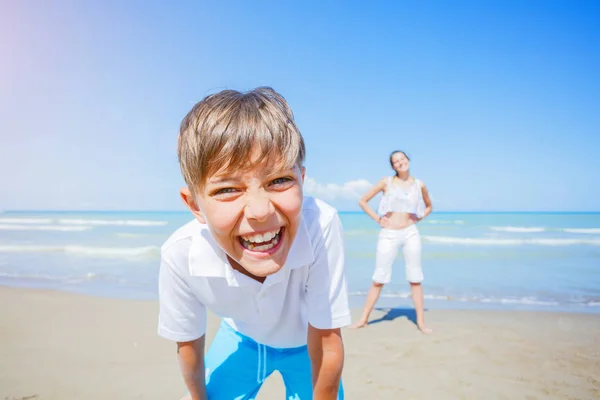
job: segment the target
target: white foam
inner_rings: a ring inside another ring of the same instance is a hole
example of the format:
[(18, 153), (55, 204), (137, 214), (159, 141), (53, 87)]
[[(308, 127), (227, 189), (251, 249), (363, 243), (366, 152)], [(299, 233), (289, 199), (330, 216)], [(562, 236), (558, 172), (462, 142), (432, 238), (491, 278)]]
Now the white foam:
[(76, 284), (90, 281), (101, 278), (101, 276), (95, 273), (91, 272), (87, 272), (86, 274), (79, 276), (55, 276), (42, 274), (30, 273), (20, 273), (4, 272), (0, 272), (0, 278), (18, 279), (25, 280), (45, 281), (60, 282), (72, 284)]
[(0, 230), (23, 231), (83, 231), (92, 229), (91, 227), (83, 226), (67, 226), (45, 225), (25, 225), (5, 224), (0, 225)]
[(589, 245), (600, 246), (600, 239), (553, 239), (547, 238), (549, 239), (532, 239), (531, 242), (533, 244), (538, 244), (552, 246), (579, 245)]
[(464, 221), (462, 220), (427, 220), (426, 218), (425, 222), (429, 224), (453, 224), (460, 225), (464, 224)]
[(43, 280), (58, 281), (71, 281), (75, 280), (82, 281), (87, 281), (95, 279), (99, 276), (96, 273), (88, 272), (84, 275), (80, 276), (75, 276), (65, 277), (32, 273), (24, 273), (4, 272), (0, 272), (0, 277), (6, 278), (21, 279)]
[(121, 248), (109, 247), (105, 248), (99, 247), (92, 247), (72, 245), (64, 246), (65, 253), (89, 256), (112, 257), (134, 257), (154, 255), (160, 254), (160, 248), (156, 246), (133, 247), (129, 248)]
[(422, 237), (425, 241), (435, 243), (455, 244), (472, 245), (518, 245), (523, 244), (523, 240), (515, 239), (500, 239), (478, 238), (453, 237), (439, 236), (435, 236), (423, 235)]
[(570, 233), (587, 234), (600, 234), (600, 228), (564, 228), (563, 231), (566, 232)]
[(137, 238), (147, 236), (146, 234), (128, 233), (117, 233), (115, 234), (117, 237), (126, 238)]
[(146, 220), (134, 220), (130, 219), (124, 220), (85, 219), (67, 218), (60, 219), (44, 218), (0, 218), (0, 224), (10, 224), (33, 225), (48, 225), (52, 224), (73, 225), (109, 226), (164, 226), (168, 224), (168, 221)]
[(33, 246), (27, 245), (0, 245), (0, 253), (40, 253), (55, 252), (59, 252), (63, 251), (63, 247), (57, 246), (39, 246), (31, 245)]
[[(409, 292), (403, 292), (401, 293), (382, 293), (379, 297), (388, 298), (399, 298), (406, 299), (411, 298), (412, 294)], [(430, 300), (452, 300), (451, 296), (425, 294), (423, 298)], [(365, 296), (369, 293), (365, 292), (353, 292), (348, 294), (350, 296)]]
[(440, 236), (431, 236), (425, 235), (421, 237), (426, 241), (433, 243), (455, 244), (466, 245), (508, 246), (525, 245), (567, 246), (568, 245), (587, 245), (600, 246), (600, 239), (562, 239), (542, 238), (520, 239), (485, 238), (452, 237)]
[(378, 234), (379, 230), (363, 230), (357, 229), (359, 230), (348, 230), (344, 232), (345, 236), (357, 236), (368, 235), (372, 235), (376, 236)]
[(491, 230), (505, 232), (527, 233), (533, 233), (542, 232), (546, 230), (545, 228), (541, 227), (521, 227), (507, 226), (505, 227), (490, 227)]
[(0, 278), (26, 279), (36, 280), (40, 280), (59, 281), (63, 280), (64, 278), (57, 276), (46, 275), (38, 274), (27, 274), (7, 272), (0, 272)]
[(62, 224), (71, 225), (85, 225), (108, 226), (163, 226), (169, 223), (166, 221), (140, 220), (110, 220), (88, 219), (59, 219), (58, 223)]
[[(559, 302), (551, 300), (540, 300), (534, 297), (523, 297), (519, 298), (505, 297), (479, 297), (475, 296), (467, 297), (456, 297), (445, 295), (430, 295), (424, 295), (424, 298), (430, 300), (452, 301), (476, 303), (496, 304), (519, 305), (552, 306), (560, 305)], [(380, 297), (408, 299), (411, 298), (411, 293), (407, 292), (400, 293), (382, 293)], [(576, 303), (582, 305), (591, 306), (600, 305), (600, 302), (587, 301), (587, 302)], [(366, 296), (368, 292), (354, 292), (348, 294), (351, 296)]]
[(97, 257), (124, 258), (156, 256), (160, 254), (160, 248), (157, 246), (131, 247), (96, 247), (75, 245), (57, 246), (14, 245), (4, 245), (0, 247), (0, 253), (38, 253), (61, 252), (80, 256)]
[(4, 223), (11, 224), (52, 224), (52, 219), (29, 218), (0, 218), (0, 224), (6, 224)]
[(510, 304), (525, 305), (553, 306), (560, 304), (554, 301), (544, 301), (529, 297), (525, 297), (523, 298), (485, 298), (480, 301), (483, 303)]

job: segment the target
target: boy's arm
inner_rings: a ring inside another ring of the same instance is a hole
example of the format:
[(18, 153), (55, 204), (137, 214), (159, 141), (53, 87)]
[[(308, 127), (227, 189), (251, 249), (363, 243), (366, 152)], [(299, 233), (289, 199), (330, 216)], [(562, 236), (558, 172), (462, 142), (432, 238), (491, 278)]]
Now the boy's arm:
[(314, 400), (322, 400), (337, 399), (344, 359), (344, 350), (340, 328), (349, 325), (351, 321), (344, 270), (344, 253), (343, 230), (339, 217), (336, 212), (330, 221), (320, 232), (320, 238), (315, 247), (315, 260), (309, 269), (307, 284), (308, 319), (309, 323), (307, 343), (312, 366)]
[(318, 329), (309, 324), (308, 331), (308, 350), (311, 361), (312, 368), (313, 396), (314, 400), (336, 400), (338, 397), (338, 391), (340, 384), (344, 361), (344, 348), (341, 333), (339, 328), (333, 329)]
[(204, 355), (205, 342), (205, 336), (190, 342), (177, 342), (177, 350), (180, 367), (183, 378), (189, 392), (189, 396), (184, 399), (195, 400), (207, 400), (208, 398), (206, 393), (205, 380)]
[(186, 265), (181, 262), (177, 264), (171, 260), (163, 253), (159, 275), (159, 322), (158, 331), (159, 335), (177, 343), (177, 350), (180, 367), (185, 383), (190, 393), (186, 398), (196, 400), (207, 400), (205, 387), (204, 372), (204, 352), (206, 325), (206, 311), (205, 307), (196, 296), (186, 280)]

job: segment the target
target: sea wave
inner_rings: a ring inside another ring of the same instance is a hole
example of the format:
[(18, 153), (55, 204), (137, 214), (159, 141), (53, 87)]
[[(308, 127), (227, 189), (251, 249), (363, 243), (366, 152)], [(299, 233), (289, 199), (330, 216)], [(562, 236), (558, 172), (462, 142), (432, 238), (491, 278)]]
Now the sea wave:
[(53, 218), (0, 218), (0, 224), (40, 225), (70, 225), (111, 226), (164, 226), (168, 224), (168, 221), (158, 220), (142, 220), (130, 219), (122, 220), (100, 219), (88, 219), (66, 218), (61, 218), (57, 219)]
[(168, 224), (168, 221), (144, 220), (111, 220), (89, 219), (59, 219), (58, 222), (59, 224), (72, 225), (85, 225), (108, 226), (164, 226)]
[(7, 272), (0, 272), (0, 279), (4, 278), (26, 280), (42, 281), (61, 282), (74, 284), (77, 283), (81, 283), (90, 281), (95, 280), (102, 276), (92, 272), (88, 272), (84, 274), (80, 275), (64, 276), (29, 273)]
[(160, 248), (156, 246), (130, 247), (98, 247), (74, 245), (56, 246), (19, 245), (4, 245), (0, 247), (0, 253), (42, 253), (61, 252), (67, 254), (92, 257), (126, 258), (147, 257), (152, 257), (160, 255)]
[[(384, 293), (380, 294), (380, 297), (385, 298), (397, 298), (408, 299), (412, 296), (410, 292), (402, 292), (400, 293)], [(424, 299), (435, 300), (452, 300), (451, 296), (440, 295), (424, 294)], [(352, 296), (365, 296), (369, 293), (365, 292), (352, 292), (347, 295)]]
[(83, 246), (69, 245), (64, 247), (66, 253), (81, 255), (91, 256), (114, 257), (130, 257), (151, 256), (160, 255), (160, 246), (128, 247), (121, 248), (115, 247), (93, 247)]
[(511, 226), (501, 227), (497, 227), (492, 226), (490, 229), (495, 231), (506, 232), (527, 233), (536, 233), (545, 231), (546, 229), (542, 227), (517, 227)]
[(5, 224), (0, 224), (0, 230), (21, 231), (84, 231), (92, 229), (92, 227), (84, 226), (68, 226), (46, 225), (27, 225)]
[(346, 230), (344, 233), (345, 236), (358, 236), (369, 235), (376, 236), (379, 232), (378, 228), (374, 230), (364, 229), (356, 229), (354, 230)]
[(483, 298), (479, 301), (483, 303), (502, 304), (527, 305), (550, 306), (555, 306), (560, 304), (555, 301), (538, 300), (538, 299), (530, 297), (516, 298), (503, 298), (494, 297), (490, 298)]
[(425, 222), (429, 224), (450, 224), (461, 225), (465, 223), (465, 221), (461, 220), (430, 220), (426, 219)]
[(529, 245), (559, 246), (578, 245), (585, 245), (600, 246), (600, 239), (578, 239), (556, 238), (540, 238), (518, 239), (490, 238), (449, 237), (445, 236), (433, 236), (425, 235), (421, 237), (425, 240), (424, 241), (432, 243), (469, 245), (506, 246)]
[(0, 218), (0, 224), (10, 223), (11, 224), (50, 224), (52, 223), (52, 219), (44, 218), (45, 219), (35, 218)]
[(600, 228), (566, 228), (562, 229), (564, 232), (582, 234), (600, 234)]
[[(517, 305), (547, 306), (576, 305), (590, 307), (596, 307), (600, 306), (600, 300), (596, 299), (587, 299), (583, 298), (578, 300), (560, 301), (552, 299), (539, 299), (533, 296), (517, 297), (500, 297), (492, 296), (488, 297), (482, 296), (455, 296), (445, 295), (425, 294), (424, 298), (428, 300), (454, 301), (457, 302), (481, 303), (492, 304)], [(401, 292), (399, 293), (382, 293), (380, 297), (387, 298), (411, 299), (411, 292)], [(348, 296), (358, 296), (363, 297), (367, 295), (367, 292), (351, 292)]]
[(600, 234), (600, 228), (556, 228), (534, 227), (508, 226), (492, 226), (488, 228), (494, 231), (504, 232), (521, 233), (536, 233), (548, 231), (560, 231), (568, 233), (583, 234)]
[(115, 236), (123, 238), (138, 238), (147, 236), (146, 234), (136, 233), (119, 232), (115, 234)]

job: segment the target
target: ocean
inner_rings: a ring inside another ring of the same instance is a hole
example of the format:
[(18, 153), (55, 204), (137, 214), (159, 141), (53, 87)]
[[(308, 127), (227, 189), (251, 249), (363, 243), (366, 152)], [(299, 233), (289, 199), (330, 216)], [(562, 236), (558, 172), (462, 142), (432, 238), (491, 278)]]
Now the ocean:
[[(600, 313), (600, 213), (457, 213), (435, 212), (418, 225), (423, 241), (424, 288), (426, 308), (516, 309)], [(44, 288), (116, 298), (157, 299), (157, 276), (160, 258), (160, 246), (175, 229), (191, 219), (188, 212), (5, 212), (0, 215), (0, 285), (31, 288)], [(361, 307), (370, 284), (374, 265), (378, 226), (364, 213), (341, 212), (340, 216), (345, 230), (347, 276), (352, 306)], [(385, 286), (378, 307), (411, 307), (410, 290), (404, 278), (403, 259), (400, 253), (394, 266), (392, 283)]]

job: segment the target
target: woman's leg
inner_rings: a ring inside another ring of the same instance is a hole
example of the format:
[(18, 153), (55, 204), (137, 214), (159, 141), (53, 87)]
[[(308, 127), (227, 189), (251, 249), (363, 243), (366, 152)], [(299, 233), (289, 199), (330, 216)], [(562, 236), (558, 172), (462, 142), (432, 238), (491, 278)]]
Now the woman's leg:
[(361, 318), (350, 327), (353, 328), (360, 328), (365, 327), (368, 323), (368, 319), (380, 295), (383, 285), (391, 281), (392, 271), (392, 266), (398, 252), (401, 240), (397, 230), (386, 229), (382, 229), (379, 235), (377, 246), (376, 259), (376, 267), (372, 278), (373, 282), (369, 290)]
[(414, 304), (416, 313), (417, 325), (419, 329), (422, 333), (427, 334), (432, 333), (431, 329), (426, 327), (424, 319), (424, 305), (423, 292), (421, 283), (416, 283), (410, 282), (412, 299)]
[(406, 277), (410, 284), (411, 290), (411, 294), (415, 309), (417, 326), (423, 333), (427, 334), (433, 331), (425, 326), (424, 313), (424, 299), (422, 287), (423, 275), (421, 262), (422, 254), (421, 240), (418, 230), (414, 226), (414, 231), (406, 240), (403, 249), (403, 253), (405, 261)]
[(369, 290), (361, 318), (356, 322), (349, 327), (354, 328), (360, 328), (364, 327), (368, 324), (368, 320), (371, 313), (380, 295), (383, 285), (383, 283), (373, 282)]

